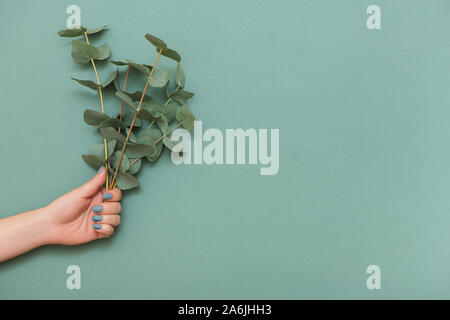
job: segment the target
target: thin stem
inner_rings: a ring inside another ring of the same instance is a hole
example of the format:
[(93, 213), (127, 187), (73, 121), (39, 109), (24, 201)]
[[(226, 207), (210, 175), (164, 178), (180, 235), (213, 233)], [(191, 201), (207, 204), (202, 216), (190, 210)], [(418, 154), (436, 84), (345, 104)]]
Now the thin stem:
[[(96, 67), (94, 60), (90, 58), (96, 77), (100, 99), (101, 105), (101, 112), (104, 113), (104, 107), (102, 90), (101, 85)], [(108, 150), (107, 145), (106, 138), (104, 138), (105, 162), (108, 163)], [(109, 177), (108, 179), (109, 174), (107, 169), (106, 167), (107, 172), (106, 173), (106, 190), (110, 189), (109, 188)], [(85, 40), (86, 38), (86, 42), (89, 46), (89, 41), (88, 36), (86, 32), (84, 32)]]
[[(125, 80), (124, 87), (123, 91), (126, 92), (127, 83), (130, 70), (130, 65), (128, 65), (128, 67)], [(124, 102), (123, 98), (121, 104), (120, 121), (124, 120), (123, 119)], [(121, 128), (119, 125), (118, 132), (120, 135)]]
[(154, 70), (156, 69), (157, 64), (162, 52), (162, 49), (160, 49), (156, 59), (154, 65), (146, 82), (145, 88), (144, 89), (137, 109), (131, 124), (124, 144), (121, 153), (113, 178), (112, 183), (112, 185), (114, 185), (123, 156), (131, 133), (138, 115), (140, 110), (150, 81)]
[(135, 160), (130, 163), (129, 167), (133, 166), (139, 159), (142, 159), (140, 158), (136, 158)]

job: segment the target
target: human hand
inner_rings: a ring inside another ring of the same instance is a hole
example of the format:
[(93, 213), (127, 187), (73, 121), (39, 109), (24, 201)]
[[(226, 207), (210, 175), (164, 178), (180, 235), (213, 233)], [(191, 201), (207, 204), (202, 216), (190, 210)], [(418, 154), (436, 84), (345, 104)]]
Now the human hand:
[(49, 238), (49, 243), (68, 245), (75, 245), (89, 242), (93, 240), (110, 237), (114, 233), (114, 228), (120, 224), (120, 218), (121, 206), (120, 202), (122, 195), (121, 190), (116, 188), (106, 191), (103, 187), (107, 173), (103, 167), (90, 181), (55, 200), (42, 211), (51, 227), (51, 234)]

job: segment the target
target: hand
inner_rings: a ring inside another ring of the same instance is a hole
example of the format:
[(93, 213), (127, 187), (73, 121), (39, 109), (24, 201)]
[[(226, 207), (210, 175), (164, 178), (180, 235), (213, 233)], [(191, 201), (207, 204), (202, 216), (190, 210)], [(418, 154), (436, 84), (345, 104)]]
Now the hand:
[(117, 188), (106, 191), (103, 187), (106, 176), (106, 170), (103, 168), (98, 174), (85, 184), (58, 198), (45, 208), (42, 213), (46, 215), (48, 222), (51, 226), (51, 232), (50, 243), (68, 245), (75, 245), (89, 242), (93, 240), (110, 237), (114, 233), (114, 228), (120, 224), (120, 218), (121, 206), (120, 201), (122, 197), (121, 191)]

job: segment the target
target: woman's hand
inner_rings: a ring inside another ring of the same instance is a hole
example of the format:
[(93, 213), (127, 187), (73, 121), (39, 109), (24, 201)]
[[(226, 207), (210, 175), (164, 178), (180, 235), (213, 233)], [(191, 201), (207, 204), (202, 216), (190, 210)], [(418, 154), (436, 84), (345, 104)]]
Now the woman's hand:
[(106, 172), (103, 167), (91, 180), (82, 186), (60, 197), (46, 207), (0, 219), (0, 262), (11, 258), (43, 245), (50, 244), (75, 245), (85, 243), (93, 240), (110, 237), (113, 233), (115, 228), (120, 224), (120, 216), (121, 206), (120, 202), (122, 195), (120, 189), (106, 190), (102, 188), (106, 178)]
[(106, 173), (104, 167), (99, 173), (88, 182), (82, 186), (58, 198), (45, 208), (44, 212), (52, 228), (49, 243), (68, 245), (75, 245), (85, 243), (93, 240), (110, 237), (113, 233), (115, 228), (120, 224), (120, 218), (121, 206), (120, 201), (122, 197), (120, 189), (114, 189), (106, 191), (103, 187)]

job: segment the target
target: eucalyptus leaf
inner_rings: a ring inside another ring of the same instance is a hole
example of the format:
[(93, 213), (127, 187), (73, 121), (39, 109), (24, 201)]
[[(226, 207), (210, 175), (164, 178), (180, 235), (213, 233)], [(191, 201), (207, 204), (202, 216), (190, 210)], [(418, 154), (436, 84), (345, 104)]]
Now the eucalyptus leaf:
[[(126, 154), (125, 153), (122, 157), (122, 159), (120, 165), (119, 172), (124, 172), (128, 171), (130, 162)], [(110, 163), (114, 169), (116, 169), (120, 159), (121, 151), (120, 152), (119, 150), (114, 152), (110, 159)]]
[(178, 86), (182, 88), (185, 86), (185, 75), (183, 69), (182, 69), (180, 64), (178, 64), (177, 67), (175, 75), (175, 81)]
[(178, 121), (183, 122), (183, 127), (189, 131), (193, 130), (195, 117), (194, 116), (187, 105), (182, 105), (178, 110), (176, 117)]
[(89, 29), (85, 32), (89, 35), (92, 34), (95, 34), (103, 31), (107, 29), (109, 27), (107, 26), (103, 26), (99, 28)]
[(109, 119), (109, 116), (106, 114), (95, 110), (87, 109), (84, 112), (83, 117), (85, 122), (90, 125), (95, 126), (99, 126), (104, 120)]
[[(131, 126), (131, 124), (134, 118), (135, 114), (134, 112), (125, 112), (123, 116), (123, 121), (124, 121), (126, 125)], [(140, 118), (136, 118), (134, 125), (134, 127), (138, 128), (141, 127), (142, 123), (142, 122)]]
[(157, 160), (161, 154), (163, 149), (163, 144), (160, 143), (156, 144), (155, 143), (162, 135), (161, 131), (157, 128), (151, 128), (151, 127), (143, 131), (139, 134), (137, 138), (137, 142), (141, 144), (147, 144), (152, 146), (154, 145), (156, 149), (156, 154), (146, 157), (149, 161), (153, 162), (157, 161)]
[[(127, 93), (128, 96), (134, 101), (140, 101), (140, 100), (142, 96), (142, 91), (136, 91), (132, 93)], [(148, 95), (144, 95), (143, 102), (148, 102), (152, 101), (152, 97)]]
[(163, 110), (163, 113), (167, 119), (168, 123), (170, 124), (176, 118), (176, 114), (178, 106), (176, 103), (170, 103), (166, 105)]
[(156, 121), (157, 118), (148, 110), (146, 109), (141, 109), (138, 114), (139, 118), (141, 118), (145, 120), (150, 122), (155, 121)]
[[(161, 53), (162, 55), (167, 57), (178, 62), (178, 64), (181, 60), (181, 57), (175, 50), (167, 48), (164, 48)], [(160, 49), (156, 48), (156, 51), (159, 52), (159, 50)]]
[(100, 86), (92, 81), (88, 80), (82, 80), (71, 77), (71, 79), (86, 87), (87, 87), (93, 90), (98, 90), (98, 88), (102, 86)]
[(169, 80), (171, 75), (171, 70), (159, 69), (157, 69), (157, 70), (153, 72), (152, 77), (150, 80), (150, 84), (152, 87), (156, 87), (160, 88), (165, 86)]
[[(91, 155), (95, 155), (104, 158), (105, 152), (104, 148), (104, 144), (103, 143), (101, 144), (96, 144), (91, 146), (89, 150), (89, 154)], [(117, 144), (117, 141), (115, 140), (110, 140), (107, 144), (108, 158), (110, 158), (114, 151)]]
[[(116, 91), (122, 91), (120, 87), (120, 80), (118, 75), (114, 80), (113, 83), (114, 87)], [(119, 69), (119, 67), (117, 67), (117, 72)]]
[(104, 60), (110, 57), (110, 50), (109, 46), (106, 43), (101, 46), (95, 48), (97, 51), (93, 54), (89, 56), (95, 60)]
[(128, 63), (117, 60), (114, 60), (108, 59), (108, 61), (118, 66), (123, 66), (128, 65)]
[(58, 34), (61, 37), (75, 37), (83, 35), (86, 30), (85, 28), (81, 27), (79, 28), (67, 29), (59, 31)]
[(165, 134), (168, 132), (169, 128), (168, 120), (167, 119), (164, 115), (164, 114), (158, 112), (155, 114), (159, 115), (157, 114), (161, 115), (156, 119), (156, 123), (158, 127), (161, 131), (161, 132)]
[(110, 118), (103, 121), (98, 125), (103, 128), (110, 127), (112, 127), (116, 129), (120, 128), (125, 129), (127, 128), (127, 125), (122, 121), (116, 118)]
[(125, 152), (129, 158), (138, 158), (155, 155), (157, 151), (155, 146), (152, 146), (148, 144), (132, 144), (128, 143), (126, 147)]
[(126, 133), (128, 137), (129, 134), (129, 141), (132, 143), (136, 143), (136, 137), (134, 133), (131, 130), (131, 133), (129, 128), (126, 128)]
[(119, 172), (117, 176), (117, 187), (122, 190), (127, 190), (138, 187), (139, 183), (137, 179), (132, 175), (126, 172)]
[(152, 35), (147, 33), (145, 36), (145, 38), (155, 46), (155, 47), (164, 49), (168, 47), (167, 46), (166, 43), (162, 40)]
[(136, 111), (137, 109), (137, 108), (131, 97), (129, 95), (122, 91), (116, 91), (115, 94), (118, 97), (123, 101), (129, 106)]
[(178, 143), (171, 140), (170, 137), (167, 136), (162, 139), (163, 144), (170, 150), (172, 151), (173, 149)]
[(94, 55), (96, 55), (98, 52), (97, 48), (79, 40), (72, 40), (72, 53), (71, 51), (72, 56), (76, 63), (83, 64), (90, 62), (90, 58)]
[(102, 88), (104, 88), (108, 86), (110, 84), (116, 79), (118, 75), (118, 71), (116, 71), (114, 72), (110, 75), (106, 81), (101, 84)]
[(117, 130), (111, 127), (106, 127), (108, 128), (100, 128), (100, 133), (101, 131), (102, 136), (108, 140), (117, 140), (123, 143), (125, 143), (126, 139), (120, 134), (117, 131)]
[(142, 64), (139, 64), (132, 61), (128, 59), (125, 59), (126, 62), (131, 66), (137, 70), (149, 76), (151, 70), (152, 69)]
[(82, 155), (82, 158), (86, 163), (89, 166), (94, 169), (97, 170), (102, 166), (104, 166), (105, 162), (105, 159), (99, 156), (95, 155)]
[(188, 91), (182, 90), (178, 90), (174, 92), (169, 96), (173, 101), (174, 101), (182, 105), (186, 103), (188, 99), (192, 98), (194, 95), (194, 93)]
[(128, 173), (132, 174), (136, 174), (140, 169), (141, 168), (142, 160), (141, 158), (136, 159), (138, 160), (134, 159), (129, 159), (130, 163), (129, 170), (128, 168)]

